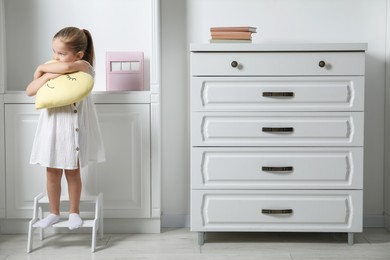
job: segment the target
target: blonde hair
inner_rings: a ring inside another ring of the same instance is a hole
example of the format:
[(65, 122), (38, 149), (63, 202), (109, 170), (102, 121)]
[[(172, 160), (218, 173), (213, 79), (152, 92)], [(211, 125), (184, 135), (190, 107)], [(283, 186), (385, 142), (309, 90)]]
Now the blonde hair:
[(74, 27), (66, 27), (57, 32), (52, 39), (59, 39), (66, 44), (68, 48), (75, 53), (77, 53), (81, 51), (85, 53), (82, 59), (88, 61), (93, 67), (95, 55), (94, 52), (94, 47), (92, 37), (89, 31), (85, 29), (81, 29)]

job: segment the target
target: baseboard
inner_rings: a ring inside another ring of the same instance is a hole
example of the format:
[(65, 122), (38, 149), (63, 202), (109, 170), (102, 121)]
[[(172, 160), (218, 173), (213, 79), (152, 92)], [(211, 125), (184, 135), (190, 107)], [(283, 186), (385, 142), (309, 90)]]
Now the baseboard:
[(385, 213), (384, 217), (385, 227), (389, 232), (390, 230), (390, 215), (387, 213)]
[(190, 227), (190, 215), (186, 214), (171, 214), (165, 215), (164, 213), (161, 217), (161, 226), (164, 228), (177, 228)]
[(385, 218), (383, 214), (368, 214), (363, 216), (363, 227), (366, 228), (381, 228), (385, 227)]

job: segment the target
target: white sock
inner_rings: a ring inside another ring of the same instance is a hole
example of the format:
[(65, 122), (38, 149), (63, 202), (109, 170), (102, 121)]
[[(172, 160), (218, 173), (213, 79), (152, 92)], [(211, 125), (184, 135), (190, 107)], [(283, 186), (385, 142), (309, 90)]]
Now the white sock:
[(60, 220), (60, 216), (55, 214), (50, 213), (50, 214), (43, 219), (39, 221), (33, 225), (35, 227), (46, 228), (56, 223)]
[(79, 214), (75, 213), (70, 213), (69, 216), (69, 229), (71, 230), (79, 228), (82, 224), (82, 220)]

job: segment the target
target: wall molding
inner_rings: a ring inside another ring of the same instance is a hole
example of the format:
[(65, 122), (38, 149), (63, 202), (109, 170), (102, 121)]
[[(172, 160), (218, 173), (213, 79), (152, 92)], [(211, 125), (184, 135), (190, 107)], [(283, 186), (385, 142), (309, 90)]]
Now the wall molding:
[(151, 0), (152, 10), (151, 9), (152, 15), (151, 59), (150, 66), (151, 66), (150, 73), (150, 82), (151, 104), (150, 112), (151, 124), (151, 169), (150, 167), (151, 175), (151, 217), (156, 218), (160, 218), (161, 214), (161, 199), (162, 195), (161, 186), (162, 185), (161, 178), (162, 167), (161, 158), (162, 149), (161, 148), (162, 137), (161, 130), (161, 100), (160, 96), (161, 90), (161, 41), (160, 30), (161, 32), (160, 13), (160, 0)]
[(161, 93), (160, 87), (161, 83), (161, 37), (160, 33), (161, 29), (160, 4), (160, 0), (151, 0), (152, 23), (151, 26), (152, 26), (151, 33), (152, 33), (151, 38), (152, 39), (151, 44), (151, 59), (150, 66), (151, 66), (150, 70), (151, 92), (154, 93)]

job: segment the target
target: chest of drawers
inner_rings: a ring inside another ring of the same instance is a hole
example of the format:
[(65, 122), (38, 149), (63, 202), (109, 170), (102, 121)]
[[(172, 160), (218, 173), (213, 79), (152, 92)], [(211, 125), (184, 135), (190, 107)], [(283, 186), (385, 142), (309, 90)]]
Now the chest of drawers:
[(204, 232), (244, 231), (253, 232), (269, 231), (314, 232), (348, 232), (348, 243), (353, 244), (353, 234), (362, 230), (364, 125), (365, 44), (361, 43), (346, 44), (297, 44), (289, 45), (237, 44), (191, 44), (191, 230), (199, 233), (199, 244), (204, 244)]

